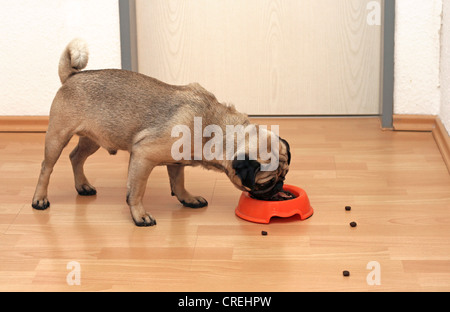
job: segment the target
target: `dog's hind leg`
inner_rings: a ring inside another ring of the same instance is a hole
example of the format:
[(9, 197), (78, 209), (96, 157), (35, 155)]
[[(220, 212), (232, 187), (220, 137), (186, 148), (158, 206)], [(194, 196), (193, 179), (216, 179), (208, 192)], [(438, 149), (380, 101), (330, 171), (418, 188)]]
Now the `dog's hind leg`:
[(208, 202), (203, 197), (199, 196), (194, 196), (189, 193), (185, 188), (184, 183), (184, 166), (180, 165), (167, 165), (168, 172), (170, 181), (172, 195), (177, 197), (177, 198), (184, 206), (192, 208), (201, 208), (207, 206)]
[(87, 158), (94, 153), (99, 149), (99, 145), (87, 137), (81, 136), (79, 140), (78, 144), (70, 154), (70, 158), (72, 165), (74, 175), (75, 183), (75, 187), (79, 195), (88, 196), (95, 195), (96, 191), (95, 187), (90, 184), (87, 179), (84, 173), (83, 166)]
[(55, 164), (60, 156), (63, 149), (67, 144), (70, 140), (73, 134), (67, 131), (58, 131), (53, 127), (49, 124), (49, 129), (47, 132), (45, 142), (45, 156), (41, 166), (41, 171), (33, 198), (32, 203), (32, 207), (39, 210), (44, 210), (50, 206), (47, 196), (49, 180)]

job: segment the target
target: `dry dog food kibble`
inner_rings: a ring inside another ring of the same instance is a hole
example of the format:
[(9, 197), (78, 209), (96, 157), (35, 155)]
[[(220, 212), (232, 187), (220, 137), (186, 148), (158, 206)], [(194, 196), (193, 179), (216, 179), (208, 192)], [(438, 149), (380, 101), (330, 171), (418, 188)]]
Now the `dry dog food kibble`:
[(355, 222), (351, 222), (350, 225), (352, 227), (356, 227), (357, 225), (357, 223)]
[(347, 211), (351, 211), (351, 206), (346, 206), (345, 209)]
[(343, 276), (347, 277), (350, 276), (350, 272), (346, 270), (344, 271), (343, 272)]
[(268, 232), (264, 231), (263, 231), (260, 233), (264, 236), (267, 236), (268, 234)]

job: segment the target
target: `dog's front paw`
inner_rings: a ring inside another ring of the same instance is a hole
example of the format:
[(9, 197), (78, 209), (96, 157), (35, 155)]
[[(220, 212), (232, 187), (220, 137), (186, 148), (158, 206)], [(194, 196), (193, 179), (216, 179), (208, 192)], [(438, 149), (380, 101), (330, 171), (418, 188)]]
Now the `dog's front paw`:
[(96, 188), (89, 184), (82, 184), (84, 185), (76, 186), (76, 189), (79, 195), (84, 196), (92, 196), (97, 194)]
[(50, 205), (50, 203), (46, 197), (45, 197), (41, 199), (33, 199), (32, 203), (32, 207), (37, 210), (43, 210), (47, 209)]
[(207, 200), (200, 196), (193, 196), (183, 199), (180, 200), (180, 201), (183, 205), (183, 206), (191, 208), (202, 208), (207, 206), (208, 204)]
[(136, 226), (143, 227), (153, 226), (156, 225), (156, 221), (151, 215), (151, 214), (146, 211), (141, 207), (131, 207), (131, 212), (134, 223), (135, 221)]

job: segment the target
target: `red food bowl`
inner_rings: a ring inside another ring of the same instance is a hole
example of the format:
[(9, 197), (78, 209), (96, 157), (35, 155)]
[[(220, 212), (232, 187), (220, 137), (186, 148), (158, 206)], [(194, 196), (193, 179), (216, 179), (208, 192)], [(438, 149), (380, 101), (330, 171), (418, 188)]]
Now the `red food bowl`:
[(303, 221), (313, 215), (313, 209), (310, 204), (309, 198), (304, 190), (298, 187), (289, 185), (284, 185), (283, 189), (292, 193), (297, 198), (283, 201), (267, 201), (251, 198), (247, 192), (242, 193), (237, 207), (235, 211), (236, 215), (245, 220), (251, 222), (268, 224), (273, 216), (274, 217), (288, 218), (298, 214)]

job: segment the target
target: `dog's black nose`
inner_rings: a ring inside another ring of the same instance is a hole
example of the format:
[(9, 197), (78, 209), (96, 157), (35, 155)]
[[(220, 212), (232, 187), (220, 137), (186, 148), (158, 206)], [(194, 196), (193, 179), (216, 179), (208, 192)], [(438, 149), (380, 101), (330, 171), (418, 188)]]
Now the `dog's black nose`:
[(271, 193), (272, 193), (272, 196), (283, 190), (284, 182), (282, 181), (278, 181), (274, 188), (273, 189)]
[(272, 195), (274, 195), (281, 191), (283, 189), (284, 183), (283, 181), (279, 180), (275, 185), (271, 191)]

